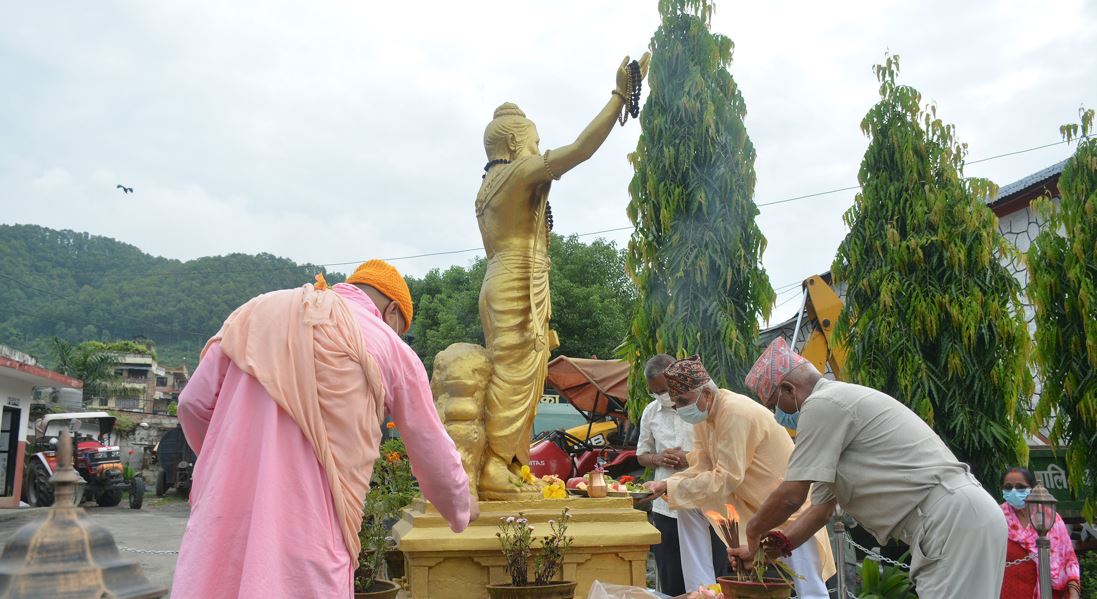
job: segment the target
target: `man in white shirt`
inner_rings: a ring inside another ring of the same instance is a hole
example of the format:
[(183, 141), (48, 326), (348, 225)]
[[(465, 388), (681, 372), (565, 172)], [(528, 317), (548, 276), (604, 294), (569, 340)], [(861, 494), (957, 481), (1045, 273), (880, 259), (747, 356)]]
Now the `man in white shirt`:
[[(698, 510), (671, 510), (663, 498), (658, 498), (652, 504), (652, 522), (662, 534), (661, 543), (653, 547), (658, 573), (660, 591), (671, 596), (681, 595), (700, 586), (714, 583), (718, 572), (723, 574), (727, 562), (723, 546), (712, 532), (707, 518)], [(688, 466), (687, 455), (693, 444), (693, 426), (678, 417), (670, 400), (663, 372), (674, 360), (670, 355), (660, 354), (649, 359), (645, 366), (645, 377), (648, 389), (653, 399), (646, 407), (641, 417), (637, 453), (638, 462), (643, 466), (654, 469), (654, 481), (663, 480)]]

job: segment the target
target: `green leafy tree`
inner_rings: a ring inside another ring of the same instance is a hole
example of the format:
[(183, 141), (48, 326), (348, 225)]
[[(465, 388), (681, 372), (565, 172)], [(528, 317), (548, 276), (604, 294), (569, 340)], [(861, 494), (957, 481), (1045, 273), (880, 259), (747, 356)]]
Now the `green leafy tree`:
[(1035, 306), (1036, 334), (1036, 363), (1044, 382), (1036, 415), (1052, 418), (1051, 438), (1054, 443), (1066, 447), (1066, 459), (1072, 490), (1084, 503), (1084, 515), (1091, 521), (1097, 518), (1097, 139), (1090, 137), (1094, 118), (1094, 110), (1081, 110), (1081, 123), (1062, 127), (1062, 131), (1067, 140), (1083, 135), (1072, 158), (1067, 162), (1059, 179), (1060, 204), (1058, 210), (1045, 198), (1039, 207), (1049, 220), (1028, 251), (1029, 284), (1028, 292)]
[(462, 342), (484, 344), (483, 334), (479, 318), (478, 305), (479, 292), (486, 270), (486, 261), (479, 257), (469, 267), (453, 266), (445, 270), (433, 269), (421, 279), (406, 277), (416, 309), (410, 333), (412, 346), (426, 366), (428, 373), (432, 372), (433, 360), (437, 354), (453, 343)]
[(643, 362), (654, 353), (700, 354), (718, 385), (743, 391), (743, 378), (757, 355), (758, 320), (768, 317), (776, 295), (760, 262), (766, 243), (755, 221), (758, 210), (752, 199), (755, 185), (755, 150), (745, 128), (746, 102), (728, 69), (732, 61), (733, 41), (710, 30), (712, 4), (706, 0), (659, 0), (661, 24), (651, 40), (650, 91), (640, 118), (642, 132), (636, 151), (629, 156), (635, 171), (630, 187), (629, 218), (636, 227), (627, 249), (627, 268), (640, 294), (621, 353), (632, 363), (630, 413), (636, 419), (648, 399), (642, 375)]
[[(550, 275), (553, 309), (552, 327), (559, 333), (561, 344), (554, 354), (586, 358), (594, 355), (609, 359), (625, 333), (636, 294), (624, 271), (624, 254), (613, 243), (600, 240), (587, 244), (574, 237), (553, 236), (549, 248), (549, 255), (553, 265)], [(486, 268), (486, 260), (479, 258), (467, 267), (454, 266), (444, 271), (435, 268), (421, 279), (407, 278), (416, 309), (411, 331), (411, 344), (431, 373), (435, 355), (453, 343), (462, 342), (482, 344), (484, 340), (479, 315), (479, 295)]]
[(54, 370), (62, 374), (81, 380), (84, 384), (83, 390), (85, 406), (97, 399), (111, 396), (119, 390), (118, 377), (114, 375), (115, 353), (103, 347), (103, 344), (82, 344), (75, 346), (64, 340), (54, 337), (51, 341), (51, 350)]
[(835, 330), (849, 351), (847, 370), (850, 380), (884, 391), (908, 405), (934, 428), (959, 458), (972, 464), (984, 486), (995, 485), (1004, 467), (1028, 463), (1025, 431), (1032, 428), (1026, 405), (1034, 387), (1027, 366), (1031, 343), (1023, 317), (1020, 285), (1001, 262), (1017, 252), (999, 232), (996, 218), (985, 202), (997, 189), (987, 180), (962, 178), (966, 146), (956, 140), (954, 127), (937, 119), (935, 106), (921, 107), (922, 95), (912, 87), (898, 84), (899, 56), (887, 56), (885, 64), (873, 67), (880, 84), (880, 101), (869, 110), (860, 127), (871, 140), (858, 173), (861, 191), (844, 218), (851, 230), (840, 247), (833, 266), (834, 280), (848, 283), (846, 305)]
[(612, 358), (627, 329), (636, 298), (635, 290), (624, 269), (624, 254), (614, 243), (600, 240), (587, 244), (574, 237), (563, 237), (554, 235), (549, 250), (552, 266), (550, 277), (553, 307), (552, 326), (559, 333), (561, 345), (554, 354), (583, 358), (598, 357), (602, 359)]

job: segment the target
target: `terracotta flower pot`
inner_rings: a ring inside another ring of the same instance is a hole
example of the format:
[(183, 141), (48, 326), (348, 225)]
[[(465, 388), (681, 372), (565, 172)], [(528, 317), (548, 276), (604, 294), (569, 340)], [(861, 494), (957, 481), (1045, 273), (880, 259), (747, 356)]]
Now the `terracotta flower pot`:
[(786, 580), (765, 578), (763, 582), (753, 581), (739, 581), (735, 578), (727, 577), (719, 577), (717, 581), (726, 597), (737, 599), (787, 599), (791, 596), (792, 588)]
[(354, 599), (396, 599), (401, 587), (390, 581), (386, 580), (375, 580), (371, 586), (364, 592), (355, 592)]
[(545, 585), (533, 585), (516, 587), (511, 584), (486, 585), (490, 599), (574, 599), (577, 582), (555, 582)]

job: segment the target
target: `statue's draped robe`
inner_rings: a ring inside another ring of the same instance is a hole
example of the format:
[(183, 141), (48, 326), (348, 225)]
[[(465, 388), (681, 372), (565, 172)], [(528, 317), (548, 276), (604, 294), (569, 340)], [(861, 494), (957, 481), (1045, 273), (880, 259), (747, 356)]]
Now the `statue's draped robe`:
[(495, 167), (489, 173), (476, 199), (476, 214), (489, 258), (479, 300), (479, 308), (486, 348), (492, 355), (493, 373), (485, 405), (485, 429), (490, 449), (505, 460), (517, 459), (522, 464), (528, 464), (530, 440), (537, 404), (543, 392), (549, 354), (558, 345), (555, 335), (549, 328), (551, 309), (549, 282), (550, 263), (547, 253), (547, 232), (545, 221), (549, 184), (536, 187), (528, 201), (535, 225), (527, 249), (495, 251), (485, 220), (485, 212), (492, 202), (503, 201), (499, 195), (524, 161), (543, 159), (538, 155)]

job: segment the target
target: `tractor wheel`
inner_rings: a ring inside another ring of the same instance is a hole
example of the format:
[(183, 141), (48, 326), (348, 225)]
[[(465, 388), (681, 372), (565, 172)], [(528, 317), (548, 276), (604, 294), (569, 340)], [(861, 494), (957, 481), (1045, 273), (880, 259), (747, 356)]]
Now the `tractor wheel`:
[(132, 479), (129, 491), (129, 505), (131, 509), (141, 509), (145, 492), (145, 484), (144, 480), (137, 476)]
[(163, 497), (166, 493), (168, 487), (166, 477), (166, 472), (162, 469), (158, 472), (155, 489), (155, 493), (157, 497)]
[(27, 473), (26, 480), (27, 503), (34, 507), (46, 507), (51, 506), (54, 502), (54, 491), (53, 486), (49, 483), (50, 474), (44, 465), (36, 459), (31, 463)]
[(109, 489), (101, 492), (95, 498), (98, 505), (102, 507), (111, 507), (116, 506), (121, 502), (123, 491), (120, 489)]

